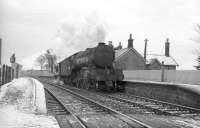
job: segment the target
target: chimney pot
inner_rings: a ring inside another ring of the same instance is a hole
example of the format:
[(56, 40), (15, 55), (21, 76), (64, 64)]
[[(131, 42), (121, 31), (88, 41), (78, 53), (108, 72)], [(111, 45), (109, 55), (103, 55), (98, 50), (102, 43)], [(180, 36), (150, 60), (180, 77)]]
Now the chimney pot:
[(132, 34), (130, 34), (130, 38), (128, 40), (128, 48), (133, 48), (133, 42), (134, 40), (132, 38)]
[(119, 47), (118, 45), (119, 49), (122, 49), (122, 46), (120, 41), (119, 43)]
[(132, 39), (132, 34), (130, 34), (130, 39)]
[(165, 56), (168, 57), (170, 56), (169, 52), (170, 48), (169, 38), (167, 38), (165, 44)]

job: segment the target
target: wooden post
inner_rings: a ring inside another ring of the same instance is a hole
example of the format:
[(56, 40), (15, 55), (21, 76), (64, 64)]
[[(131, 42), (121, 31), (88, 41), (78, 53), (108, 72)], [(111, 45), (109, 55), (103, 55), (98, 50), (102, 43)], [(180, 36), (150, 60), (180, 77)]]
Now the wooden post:
[(8, 83), (8, 66), (6, 64), (5, 69), (5, 84)]
[(2, 72), (2, 67), (0, 67), (0, 87), (2, 84), (2, 73), (1, 70)]
[(12, 67), (12, 81), (14, 78), (14, 69)]
[(15, 78), (18, 78), (18, 66), (16, 66), (15, 73)]
[(12, 81), (12, 67), (10, 67), (10, 81)]
[(5, 65), (3, 63), (2, 74), (2, 85), (5, 84)]
[(8, 65), (8, 82), (12, 81), (11, 80), (11, 78), (10, 75), (11, 77), (10, 73), (11, 75), (10, 68)]
[(3, 70), (3, 84), (5, 84), (5, 79), (6, 71), (6, 67), (4, 63)]
[(9, 66), (7, 66), (7, 84), (9, 81)]
[(13, 73), (13, 68), (11, 66), (11, 82), (13, 80), (13, 76), (12, 71)]
[(12, 81), (13, 80), (12, 71), (12, 67), (10, 67), (10, 80)]
[(7, 82), (7, 65), (5, 65), (5, 78), (4, 76), (5, 80), (5, 83), (4, 84), (8, 83)]
[(161, 82), (164, 82), (164, 62), (162, 60), (161, 71)]

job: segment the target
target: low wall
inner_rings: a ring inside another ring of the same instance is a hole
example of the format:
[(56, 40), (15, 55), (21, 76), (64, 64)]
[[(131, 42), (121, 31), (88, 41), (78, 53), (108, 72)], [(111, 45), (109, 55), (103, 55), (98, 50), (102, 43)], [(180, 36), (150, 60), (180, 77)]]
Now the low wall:
[(195, 85), (177, 84), (171, 84), (163, 82), (153, 82), (135, 81), (126, 81), (126, 93), (130, 93), (132, 94), (150, 98), (157, 100), (159, 100), (172, 103), (196, 108), (200, 109), (200, 87), (199, 85)]
[[(165, 70), (164, 73), (164, 82), (177, 83), (192, 84), (196, 84), (200, 85), (200, 71), (194, 70)], [(125, 76), (125, 81), (128, 80), (134, 80), (151, 81), (155, 81), (160, 82), (161, 80), (161, 70), (125, 70), (127, 71), (123, 71)]]

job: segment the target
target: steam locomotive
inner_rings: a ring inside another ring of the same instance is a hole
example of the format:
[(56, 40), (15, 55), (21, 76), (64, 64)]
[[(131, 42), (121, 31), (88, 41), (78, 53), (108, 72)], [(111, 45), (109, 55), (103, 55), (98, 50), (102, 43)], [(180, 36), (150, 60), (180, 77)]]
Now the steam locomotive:
[(124, 90), (123, 84), (119, 83), (123, 80), (124, 76), (122, 70), (114, 68), (113, 63), (115, 56), (114, 48), (104, 43), (100, 42), (97, 46), (92, 48), (88, 48), (84, 51), (80, 51), (65, 59), (59, 63), (59, 74), (60, 78), (65, 84), (69, 84), (77, 87), (80, 88), (88, 89), (93, 88), (97, 90), (116, 90), (114, 91)]

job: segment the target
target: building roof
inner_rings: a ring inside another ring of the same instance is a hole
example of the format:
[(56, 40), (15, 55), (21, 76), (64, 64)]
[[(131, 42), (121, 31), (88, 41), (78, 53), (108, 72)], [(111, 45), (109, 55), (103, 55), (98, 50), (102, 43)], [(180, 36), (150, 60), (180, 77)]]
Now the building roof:
[(152, 64), (156, 62), (160, 65), (161, 65), (160, 61), (156, 58), (152, 58), (154, 59), (149, 59), (147, 63), (145, 64)]
[(139, 56), (143, 59), (142, 55), (133, 48), (122, 48), (124, 49), (115, 50), (115, 60), (117, 60), (127, 53), (131, 51), (135, 53), (137, 53), (135, 54)]
[(178, 66), (178, 64), (173, 57), (170, 56), (168, 57), (164, 55), (150, 54), (147, 55), (147, 60), (146, 64), (150, 64), (153, 59), (157, 59), (160, 63), (164, 62), (164, 65), (173, 65)]

